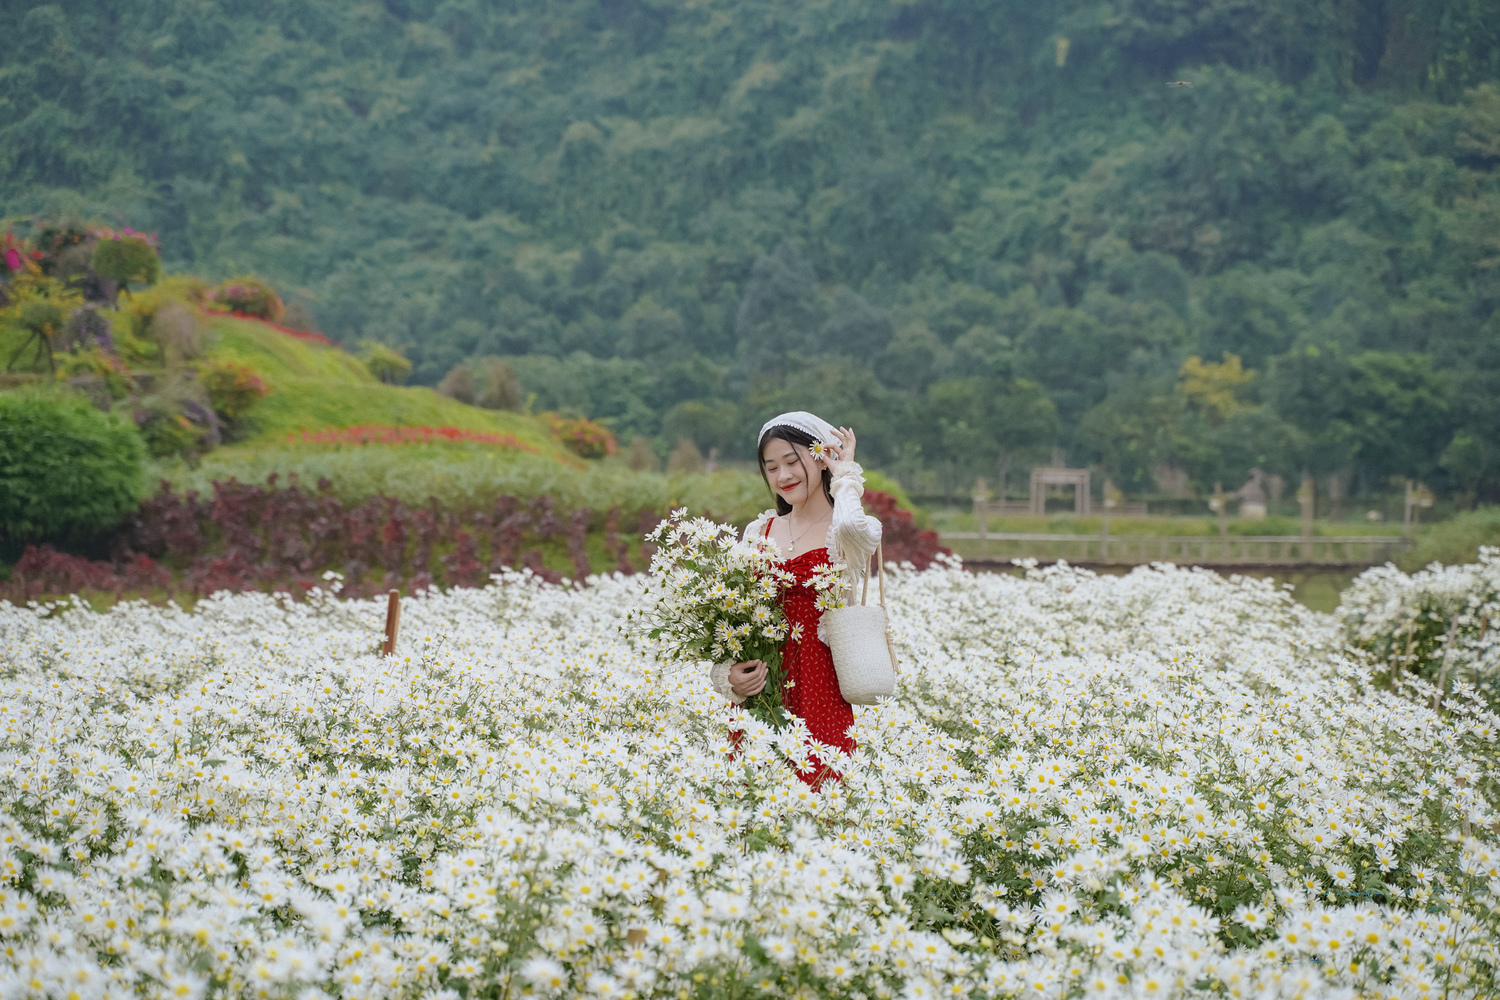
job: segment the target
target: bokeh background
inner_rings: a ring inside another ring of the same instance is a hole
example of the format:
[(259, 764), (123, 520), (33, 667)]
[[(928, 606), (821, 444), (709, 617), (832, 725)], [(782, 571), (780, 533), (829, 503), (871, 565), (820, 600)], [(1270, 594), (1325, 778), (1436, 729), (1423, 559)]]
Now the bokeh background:
[(1033, 466), (1091, 468), (1096, 505), (1110, 488), (1155, 514), (1207, 515), (1215, 490), (1232, 496), (1260, 470), (1270, 516), (1298, 517), (1297, 489), (1311, 481), (1319, 519), (1400, 522), (1409, 484), (1432, 491), (1425, 518), (1446, 519), (1500, 498), (1500, 5), (1477, 0), (1112, 0), (820, 0), (558, 0), (554, 2), (66, 0), (0, 7), (0, 202), (18, 235), (57, 218), (127, 225), (156, 234), (163, 270), (212, 282), (254, 274), (280, 291), (289, 323), (348, 347), (386, 345), (410, 360), (409, 382), (503, 409), (589, 419), (610, 431), (636, 467), (692, 469), (751, 460), (750, 429), (776, 410), (811, 406), (859, 430), (861, 456), (934, 511), (967, 505), (976, 488), (997, 500), (1024, 498)]

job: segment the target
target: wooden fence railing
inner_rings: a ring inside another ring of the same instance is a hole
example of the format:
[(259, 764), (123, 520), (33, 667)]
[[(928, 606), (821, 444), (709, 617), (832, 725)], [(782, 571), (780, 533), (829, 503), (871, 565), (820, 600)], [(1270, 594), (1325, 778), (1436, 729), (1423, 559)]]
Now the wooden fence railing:
[[(997, 518), (1011, 516), (1031, 516), (1037, 513), (1030, 500), (985, 500), (976, 498), (973, 502), (973, 508), (975, 523), (982, 526), (991, 517)], [(1112, 507), (1104, 508), (1094, 507), (1094, 515), (1105, 514), (1116, 517), (1144, 517), (1149, 515), (1148, 506), (1145, 502), (1119, 502)]]
[(969, 551), (969, 558), (989, 559), (1034, 558), (1046, 561), (1064, 559), (1071, 563), (1136, 565), (1157, 562), (1212, 566), (1253, 565), (1257, 566), (1294, 565), (1361, 566), (1378, 565), (1395, 558), (1410, 542), (1401, 536), (1346, 536), (1342, 537), (1202, 535), (1198, 536), (1136, 535), (1028, 534), (952, 532), (942, 534), (942, 540), (977, 540), (979, 552)]

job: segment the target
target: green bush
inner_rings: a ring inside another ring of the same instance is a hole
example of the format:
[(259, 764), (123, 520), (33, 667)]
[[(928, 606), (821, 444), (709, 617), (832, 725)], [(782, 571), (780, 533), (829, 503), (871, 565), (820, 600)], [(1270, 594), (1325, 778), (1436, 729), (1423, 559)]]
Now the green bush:
[[(191, 460), (218, 444), (218, 436), (206, 421), (194, 422), (184, 411), (185, 407), (182, 401), (160, 396), (148, 397), (135, 413), (140, 435), (149, 454), (154, 458), (181, 457)], [(198, 416), (203, 417), (207, 408), (200, 406)]]
[(359, 357), (372, 374), (384, 384), (403, 384), (412, 371), (412, 363), (399, 351), (379, 342), (367, 340), (361, 343)]
[(94, 252), (90, 265), (95, 274), (124, 287), (133, 282), (147, 285), (154, 284), (160, 276), (160, 260), (157, 249), (143, 236), (132, 234), (115, 234), (101, 230), (99, 240)]
[(617, 449), (617, 440), (609, 430), (601, 424), (582, 418), (550, 414), (548, 418), (551, 429), (567, 448), (584, 459), (598, 459), (613, 454)]
[(1423, 530), (1416, 542), (1398, 561), (1400, 568), (1407, 572), (1414, 572), (1434, 562), (1450, 565), (1461, 565), (1475, 562), (1480, 545), (1500, 546), (1500, 507), (1486, 507), (1431, 526)]
[(144, 448), (137, 429), (77, 398), (51, 392), (15, 392), (0, 394), (0, 532), (7, 543), (83, 535), (113, 526), (135, 506), (142, 491)]
[(523, 391), (519, 380), (511, 366), (498, 358), (491, 357), (483, 360), (480, 367), (483, 379), (483, 388), (476, 396), (476, 404), (486, 409), (520, 411), (524, 402)]

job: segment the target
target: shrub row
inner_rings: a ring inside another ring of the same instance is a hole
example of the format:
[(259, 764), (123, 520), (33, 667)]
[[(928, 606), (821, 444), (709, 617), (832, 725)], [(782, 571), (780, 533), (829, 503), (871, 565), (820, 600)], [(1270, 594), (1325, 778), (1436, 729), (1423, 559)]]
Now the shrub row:
[[(611, 508), (601, 513), (587, 507), (561, 511), (549, 495), (526, 502), (504, 495), (486, 509), (446, 506), (435, 497), (418, 507), (386, 495), (347, 505), (333, 494), (327, 479), (308, 491), (293, 476), (284, 488), (274, 473), (263, 486), (231, 480), (214, 482), (211, 495), (176, 491), (166, 481), (142, 504), (117, 541), (114, 559), (91, 562), (46, 546), (28, 548), (13, 570), (8, 592), (12, 601), (83, 591), (201, 596), (221, 591), (273, 590), (299, 595), (318, 585), (323, 572), (342, 573), (345, 596), (366, 596), (387, 590), (479, 586), (502, 568), (525, 568), (554, 583), (602, 572), (633, 573), (648, 566), (654, 547), (625, 538), (647, 533), (660, 521), (663, 511)], [(920, 531), (890, 495), (870, 490), (865, 500), (885, 525), (886, 559), (926, 567), (940, 550), (935, 533)]]

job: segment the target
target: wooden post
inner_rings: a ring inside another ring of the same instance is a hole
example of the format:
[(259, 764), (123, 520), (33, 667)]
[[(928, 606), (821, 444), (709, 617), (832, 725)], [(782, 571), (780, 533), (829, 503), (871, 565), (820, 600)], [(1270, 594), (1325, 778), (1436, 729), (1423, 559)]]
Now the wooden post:
[(981, 478), (976, 480), (975, 489), (973, 496), (974, 514), (981, 556), (986, 556), (988, 551), (987, 540), (987, 505), (989, 492), (986, 480)]
[(1119, 505), (1123, 497), (1122, 492), (1117, 489), (1111, 481), (1107, 479), (1104, 485), (1102, 495), (1102, 503), (1103, 511), (1101, 529), (1101, 561), (1107, 564), (1110, 560), (1109, 552), (1110, 544), (1110, 517), (1112, 510)]
[(1301, 527), (1302, 543), (1300, 554), (1304, 561), (1311, 561), (1311, 541), (1316, 504), (1314, 479), (1310, 476), (1305, 476), (1296, 496), (1301, 510)]
[(1210, 509), (1215, 513), (1220, 538), (1219, 542), (1220, 558), (1227, 562), (1229, 555), (1229, 548), (1227, 528), (1227, 495), (1224, 491), (1221, 482), (1215, 481), (1214, 490), (1209, 502)]
[(398, 590), (393, 589), (388, 592), (388, 602), (385, 626), (385, 637), (382, 647), (382, 656), (391, 656), (395, 651), (398, 637), (400, 614), (400, 598)]
[(1432, 491), (1422, 483), (1415, 483), (1411, 480), (1406, 481), (1405, 511), (1403, 521), (1403, 533), (1407, 538), (1414, 537), (1418, 528), (1421, 508), (1429, 508), (1433, 505), (1434, 497)]

